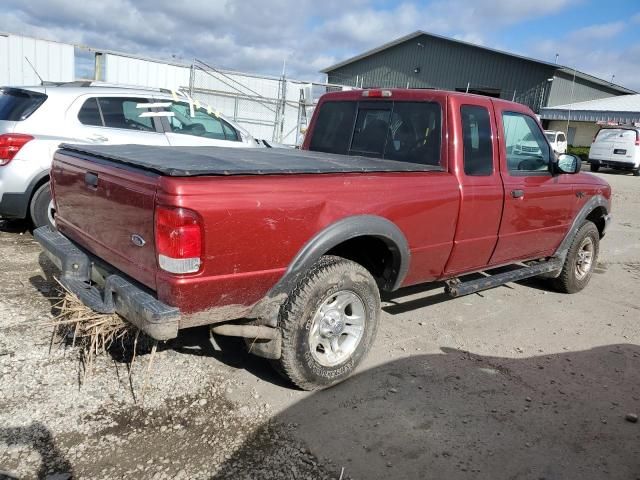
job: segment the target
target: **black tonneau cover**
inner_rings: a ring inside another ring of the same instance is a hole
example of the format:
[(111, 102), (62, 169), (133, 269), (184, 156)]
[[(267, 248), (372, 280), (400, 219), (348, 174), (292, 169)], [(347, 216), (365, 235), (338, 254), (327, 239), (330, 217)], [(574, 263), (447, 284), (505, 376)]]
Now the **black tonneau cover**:
[(241, 175), (332, 173), (403, 172), (442, 171), (440, 166), (411, 163), (358, 156), (350, 156), (290, 149), (244, 148), (230, 148), (199, 146), (186, 146), (174, 147), (135, 145), (76, 145), (62, 144), (60, 148), (63, 153), (75, 156), (90, 156), (143, 169), (168, 176)]

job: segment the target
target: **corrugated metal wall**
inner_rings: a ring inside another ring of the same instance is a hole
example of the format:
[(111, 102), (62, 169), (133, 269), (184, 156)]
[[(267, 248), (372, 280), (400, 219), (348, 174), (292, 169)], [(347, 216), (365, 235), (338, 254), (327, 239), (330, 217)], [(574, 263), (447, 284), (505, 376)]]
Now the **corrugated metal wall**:
[(548, 107), (604, 98), (620, 95), (616, 90), (610, 89), (604, 86), (596, 85), (580, 78), (575, 78), (575, 84), (573, 80), (573, 75), (561, 72), (557, 72), (554, 79), (548, 101), (547, 105)]
[[(568, 125), (570, 129), (575, 129), (573, 136), (573, 146), (590, 147), (594, 137), (601, 127), (595, 123), (585, 122), (572, 122)], [(554, 130), (567, 132), (567, 122), (555, 120), (556, 121), (550, 121), (548, 125), (548, 130)]]
[[(105, 52), (101, 54), (99, 62), (102, 67), (99, 79), (109, 83), (126, 85), (189, 91), (193, 98), (208, 105), (239, 124), (255, 137), (288, 144), (296, 144), (300, 138), (301, 108), (308, 118), (312, 110), (313, 94), (315, 84), (288, 79), (284, 83), (281, 78), (211, 69), (203, 65), (193, 66), (181, 65)], [(306, 102), (303, 106), (300, 102), (302, 90)]]
[(150, 87), (155, 88), (177, 89), (189, 86), (190, 70), (189, 66), (185, 66), (150, 60), (136, 58), (108, 53), (104, 53), (103, 56), (104, 67), (101, 79), (108, 83), (112, 83)]
[(41, 82), (24, 58), (28, 58), (40, 75), (45, 81), (60, 82), (73, 81), (75, 76), (74, 51), (73, 45), (31, 38), (17, 35), (0, 33), (0, 85), (12, 86), (37, 85)]
[(260, 76), (202, 68), (198, 68), (194, 70), (193, 97), (205, 102), (220, 110), (223, 114), (237, 122), (245, 128), (255, 137), (295, 145), (299, 136), (298, 126), (301, 88), (305, 93), (305, 98), (309, 98), (311, 84), (292, 80), (284, 80), (280, 78)]
[(548, 94), (549, 83), (547, 79), (553, 76), (554, 68), (516, 58), (498, 54), (484, 49), (423, 35), (378, 53), (332, 71), (328, 75), (328, 82), (349, 85), (356, 85), (356, 81), (366, 87), (399, 87), (426, 88), (430, 87), (447, 90), (466, 89), (468, 82), (471, 89), (499, 89), (501, 98), (510, 100), (514, 99), (530, 106), (537, 111)]

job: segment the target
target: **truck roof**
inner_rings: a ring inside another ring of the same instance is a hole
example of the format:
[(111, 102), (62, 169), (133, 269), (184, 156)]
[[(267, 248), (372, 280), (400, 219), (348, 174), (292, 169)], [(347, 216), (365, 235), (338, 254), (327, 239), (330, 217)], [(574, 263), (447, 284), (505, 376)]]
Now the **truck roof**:
[(366, 89), (356, 89), (337, 92), (326, 93), (321, 97), (321, 101), (334, 100), (367, 101), (367, 100), (380, 101), (389, 101), (398, 100), (411, 101), (444, 100), (449, 96), (461, 97), (489, 99), (495, 103), (513, 105), (517, 106), (519, 110), (523, 108), (528, 109), (525, 105), (507, 100), (475, 94), (453, 91), (430, 89), (379, 88), (370, 88)]

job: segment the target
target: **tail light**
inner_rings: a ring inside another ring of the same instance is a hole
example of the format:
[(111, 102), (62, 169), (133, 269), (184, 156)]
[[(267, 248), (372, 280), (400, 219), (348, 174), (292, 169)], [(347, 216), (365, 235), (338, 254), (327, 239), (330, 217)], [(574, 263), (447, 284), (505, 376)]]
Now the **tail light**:
[(195, 212), (182, 208), (157, 207), (155, 215), (155, 236), (159, 267), (168, 272), (178, 274), (193, 273), (198, 271), (201, 267), (203, 230), (201, 219)]
[(16, 155), (24, 145), (33, 139), (32, 136), (24, 134), (2, 134), (0, 137), (0, 166), (7, 165)]

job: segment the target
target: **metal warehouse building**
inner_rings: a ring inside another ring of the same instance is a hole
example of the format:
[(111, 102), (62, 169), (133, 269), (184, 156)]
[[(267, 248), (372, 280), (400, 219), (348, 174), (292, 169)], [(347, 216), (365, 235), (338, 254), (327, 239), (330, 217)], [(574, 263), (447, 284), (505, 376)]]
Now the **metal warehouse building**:
[(516, 101), (527, 105), (537, 112), (546, 107), (636, 93), (632, 90), (569, 68), (420, 31), (415, 32), (323, 70), (327, 74), (329, 83), (361, 87), (433, 88), (456, 91), (466, 91)]
[(602, 125), (616, 125), (620, 124), (633, 125), (640, 125), (640, 94), (619, 97), (613, 97), (545, 108), (540, 113), (541, 117), (551, 130), (558, 130), (565, 131), (568, 124), (568, 139), (571, 144), (577, 146), (589, 146)]

